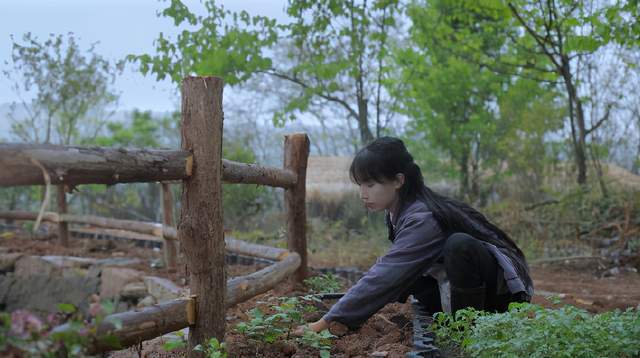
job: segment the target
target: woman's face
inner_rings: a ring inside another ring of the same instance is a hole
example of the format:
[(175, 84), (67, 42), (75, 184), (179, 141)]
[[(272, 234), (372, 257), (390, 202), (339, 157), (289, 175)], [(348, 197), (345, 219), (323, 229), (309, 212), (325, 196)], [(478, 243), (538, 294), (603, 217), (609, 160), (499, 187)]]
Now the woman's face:
[(394, 180), (388, 181), (381, 183), (374, 181), (368, 181), (360, 183), (359, 187), (360, 197), (364, 203), (366, 208), (371, 211), (374, 212), (391, 209), (397, 202), (399, 198), (398, 190), (404, 182), (404, 175), (398, 174)]

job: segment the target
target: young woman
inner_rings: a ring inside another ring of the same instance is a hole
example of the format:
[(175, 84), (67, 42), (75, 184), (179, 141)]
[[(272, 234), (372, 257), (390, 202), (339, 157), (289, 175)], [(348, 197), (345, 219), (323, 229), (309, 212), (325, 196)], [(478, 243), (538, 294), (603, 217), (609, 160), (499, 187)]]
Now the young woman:
[(505, 311), (510, 302), (529, 301), (533, 293), (533, 285), (523, 253), (506, 233), (490, 222), (480, 213), (465, 203), (437, 194), (425, 186), (421, 172), (402, 141), (396, 138), (384, 137), (376, 140), (358, 152), (350, 166), (350, 176), (360, 189), (360, 197), (370, 211), (385, 210), (389, 236), (392, 246), (322, 319), (307, 326), (316, 333), (327, 328), (331, 322), (339, 322), (354, 330), (389, 302), (404, 302), (409, 295), (413, 295), (431, 312), (442, 311), (438, 282), (434, 277), (446, 278), (450, 285), (450, 307), (452, 312), (467, 307), (492, 311)]

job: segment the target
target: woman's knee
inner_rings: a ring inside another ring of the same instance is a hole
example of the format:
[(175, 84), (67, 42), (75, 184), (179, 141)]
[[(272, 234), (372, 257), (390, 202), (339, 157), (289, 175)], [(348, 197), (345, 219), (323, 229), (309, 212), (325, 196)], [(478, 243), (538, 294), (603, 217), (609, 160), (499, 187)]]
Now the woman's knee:
[(472, 254), (478, 250), (480, 242), (473, 237), (465, 233), (454, 233), (448, 237), (445, 243), (443, 251), (443, 255), (447, 257), (453, 254), (469, 253)]

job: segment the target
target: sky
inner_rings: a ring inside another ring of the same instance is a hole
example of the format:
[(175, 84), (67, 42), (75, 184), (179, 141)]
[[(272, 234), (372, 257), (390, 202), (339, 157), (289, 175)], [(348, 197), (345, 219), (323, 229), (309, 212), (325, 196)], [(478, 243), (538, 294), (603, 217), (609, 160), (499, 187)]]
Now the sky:
[[(19, 41), (24, 33), (30, 32), (43, 42), (52, 33), (57, 34), (73, 32), (78, 39), (82, 48), (87, 49), (90, 44), (97, 42), (96, 52), (110, 60), (119, 60), (130, 54), (154, 53), (153, 42), (161, 32), (175, 39), (176, 29), (170, 19), (159, 17), (155, 14), (169, 4), (168, 0), (0, 0), (0, 68), (7, 69), (6, 61), (11, 61), (11, 34)], [(157, 82), (153, 76), (144, 76), (136, 71), (134, 66), (128, 65), (126, 70), (117, 80), (115, 90), (121, 93), (118, 109), (123, 110), (130, 110), (134, 108), (157, 111), (169, 111), (178, 107), (179, 103), (174, 91), (175, 86), (169, 81)], [(284, 11), (286, 0), (217, 0), (228, 9), (237, 11), (245, 10), (252, 14), (258, 14), (275, 18), (281, 21), (286, 21), (286, 15)], [(0, 76), (0, 105), (13, 102), (16, 98), (5, 78)], [(182, 0), (197, 13), (202, 13), (203, 7), (198, 0)]]

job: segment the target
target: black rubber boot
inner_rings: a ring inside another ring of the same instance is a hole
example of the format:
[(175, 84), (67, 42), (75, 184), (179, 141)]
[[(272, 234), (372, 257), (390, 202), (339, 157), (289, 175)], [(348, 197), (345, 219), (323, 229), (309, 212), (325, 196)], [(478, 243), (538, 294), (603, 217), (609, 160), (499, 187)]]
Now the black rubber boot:
[(451, 310), (454, 315), (457, 310), (465, 308), (471, 307), (477, 310), (485, 310), (486, 286), (484, 285), (478, 287), (472, 288), (463, 288), (451, 287)]

